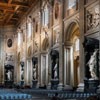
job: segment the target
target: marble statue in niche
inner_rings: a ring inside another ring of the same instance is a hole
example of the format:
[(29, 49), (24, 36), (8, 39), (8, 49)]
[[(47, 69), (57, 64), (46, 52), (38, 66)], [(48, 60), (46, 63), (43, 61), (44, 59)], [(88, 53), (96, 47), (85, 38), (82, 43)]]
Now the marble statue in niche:
[(36, 57), (32, 57), (32, 61), (33, 71), (33, 80), (34, 82), (37, 78), (37, 76), (38, 72), (37, 74), (38, 64), (38, 59)]
[(25, 79), (24, 78), (24, 71), (25, 70), (21, 69), (21, 80)]
[(51, 75), (52, 79), (56, 79), (54, 80), (59, 79), (59, 55), (58, 51), (54, 50), (51, 50), (50, 54), (52, 63), (52, 77)]
[(35, 48), (34, 52), (37, 52), (38, 50), (38, 44), (36, 40), (34, 43), (34, 50)]
[(54, 77), (54, 79), (58, 79), (58, 59), (57, 57), (55, 65), (53, 69), (54, 73), (53, 71)]
[(20, 63), (21, 65), (21, 80), (24, 80), (24, 62), (21, 61)]
[(33, 80), (36, 80), (37, 76), (37, 70), (38, 64), (34, 64), (36, 65), (33, 65)]
[(97, 80), (99, 76), (99, 40), (94, 38), (86, 37), (85, 37), (83, 45), (84, 46), (85, 56), (85, 75), (86, 79), (92, 79)]
[(6, 72), (7, 78), (7, 80), (10, 81), (12, 80), (12, 74), (11, 70), (8, 70), (7, 74)]
[(96, 69), (96, 62), (97, 62), (96, 58), (98, 50), (99, 49), (95, 49), (89, 60), (87, 64), (88, 64), (91, 77), (91, 79), (98, 79), (98, 77), (97, 77), (95, 69)]

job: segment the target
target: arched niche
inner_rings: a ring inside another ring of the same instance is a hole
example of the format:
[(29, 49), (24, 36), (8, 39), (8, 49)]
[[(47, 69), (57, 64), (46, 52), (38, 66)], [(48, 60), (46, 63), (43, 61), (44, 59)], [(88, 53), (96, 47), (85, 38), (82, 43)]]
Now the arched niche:
[(65, 82), (63, 83), (71, 85), (75, 87), (77, 87), (78, 83), (79, 85), (80, 74), (80, 70), (79, 72), (80, 68), (80, 63), (79, 65), (80, 61), (79, 63), (80, 59), (80, 34), (79, 25), (77, 20), (72, 20), (67, 27), (65, 33), (64, 41), (65, 43), (65, 48), (64, 52), (65, 50), (64, 55), (65, 55), (64, 59), (65, 63), (64, 67), (65, 65), (64, 69), (65, 73), (64, 71), (65, 76), (65, 80), (64, 80)]
[(46, 37), (45, 37), (42, 43), (42, 50), (45, 51), (48, 49), (49, 45), (49, 39)]
[[(20, 70), (22, 71), (20, 71), (21, 81), (24, 81), (24, 67), (25, 63), (22, 61), (20, 62), (21, 68)], [(23, 84), (22, 83), (22, 85), (23, 85)]]
[(9, 64), (5, 65), (4, 64), (5, 70), (5, 74), (4, 72), (5, 76), (4, 74), (5, 78), (5, 86), (12, 86), (14, 81), (14, 66)]
[(32, 53), (32, 47), (30, 45), (28, 48), (28, 57), (30, 57)]
[[(51, 74), (52, 72), (51, 78), (54, 79), (59, 79), (59, 52), (56, 50), (51, 50), (50, 54), (51, 58), (52, 63), (51, 61), (52, 65), (51, 69), (52, 71)], [(55, 77), (55, 71), (56, 69), (57, 74), (57, 77)], [(55, 68), (57, 64), (57, 68), (55, 69)]]
[(33, 56), (32, 59), (32, 68), (33, 72), (32, 70), (33, 74), (33, 80), (37, 80), (38, 78), (38, 58)]
[[(87, 79), (91, 79), (94, 78), (90, 75), (94, 72), (96, 74), (96, 78), (99, 78), (99, 40), (94, 38), (86, 37), (85, 36), (83, 44), (85, 55), (85, 78)], [(94, 69), (93, 70), (95, 71), (92, 72), (91, 64), (92, 66), (94, 63), (94, 67), (93, 65)], [(94, 54), (95, 54), (96, 54), (95, 56)], [(94, 56), (93, 58), (93, 54)]]
[(73, 41), (74, 36), (78, 36), (79, 37), (80, 36), (79, 25), (78, 21), (74, 20), (76, 21), (72, 20), (72, 22), (70, 22), (66, 29), (65, 34), (64, 42), (65, 40), (65, 42), (68, 41), (74, 42)]

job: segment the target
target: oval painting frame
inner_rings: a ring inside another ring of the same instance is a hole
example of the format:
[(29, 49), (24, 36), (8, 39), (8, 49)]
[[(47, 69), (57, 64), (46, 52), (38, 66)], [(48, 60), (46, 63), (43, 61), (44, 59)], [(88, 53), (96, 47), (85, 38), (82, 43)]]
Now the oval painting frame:
[(9, 48), (12, 47), (13, 41), (12, 43), (12, 39), (9, 38), (7, 41), (7, 45)]

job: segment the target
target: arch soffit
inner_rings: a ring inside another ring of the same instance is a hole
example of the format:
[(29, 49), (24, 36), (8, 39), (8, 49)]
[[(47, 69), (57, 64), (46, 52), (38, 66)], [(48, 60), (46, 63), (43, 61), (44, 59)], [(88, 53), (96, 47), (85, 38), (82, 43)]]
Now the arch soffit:
[[(78, 19), (74, 19), (72, 20), (68, 23), (68, 24), (65, 29), (65, 35), (64, 33), (65, 37), (64, 42), (69, 41), (71, 41), (71, 37), (74, 37), (72, 36), (77, 35), (79, 37), (80, 30), (79, 25), (79, 20)], [(75, 33), (77, 30), (78, 34)]]
[(42, 48), (43, 50), (47, 50), (49, 46), (49, 39), (48, 38), (44, 38), (44, 39), (42, 43)]

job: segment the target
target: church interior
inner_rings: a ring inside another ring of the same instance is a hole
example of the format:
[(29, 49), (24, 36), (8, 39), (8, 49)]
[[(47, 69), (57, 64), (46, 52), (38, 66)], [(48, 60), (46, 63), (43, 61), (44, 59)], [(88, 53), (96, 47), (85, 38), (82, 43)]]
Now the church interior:
[[(86, 99), (89, 97), (99, 97), (92, 100), (99, 100), (100, 90), (100, 60), (99, 55), (100, 49), (100, 0), (0, 0), (0, 89), (0, 99), (3, 100), (2, 93), (15, 93), (13, 97), (6, 98), (6, 95), (4, 95), (5, 100), (15, 100), (15, 99), (19, 100), (20, 96), (16, 97), (17, 94), (16, 91), (23, 97), (25, 96), (29, 100), (48, 100), (58, 92), (58, 97), (62, 97), (62, 100), (91, 100), (93, 99)], [(37, 95), (41, 94), (40, 97), (43, 98), (43, 94), (47, 99), (36, 99), (32, 99), (32, 94), (37, 94)], [(22, 98), (21, 100), (26, 100)]]

